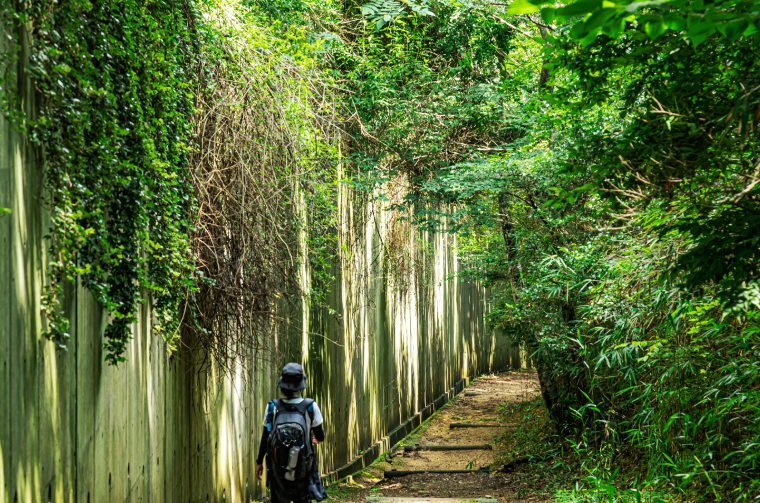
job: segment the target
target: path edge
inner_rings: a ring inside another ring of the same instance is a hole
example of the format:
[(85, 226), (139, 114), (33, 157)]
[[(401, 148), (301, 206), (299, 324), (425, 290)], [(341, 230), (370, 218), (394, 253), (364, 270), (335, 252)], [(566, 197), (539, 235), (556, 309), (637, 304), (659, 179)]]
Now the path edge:
[(474, 378), (466, 377), (459, 381), (448, 391), (441, 395), (418, 412), (403, 422), (348, 463), (322, 476), (323, 483), (326, 487), (371, 465), (384, 453), (388, 451), (447, 403), (469, 386)]

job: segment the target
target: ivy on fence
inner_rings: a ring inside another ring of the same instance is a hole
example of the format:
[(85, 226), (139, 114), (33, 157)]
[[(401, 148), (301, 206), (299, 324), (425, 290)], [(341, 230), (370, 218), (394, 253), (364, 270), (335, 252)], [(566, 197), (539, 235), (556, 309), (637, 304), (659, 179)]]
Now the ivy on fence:
[[(242, 4), (195, 3), (191, 0), (34, 0), (28, 4), (5, 3), (1, 15), (12, 41), (3, 52), (3, 107), (6, 118), (38, 148), (45, 163), (45, 197), (50, 216), (49, 280), (42, 302), (47, 320), (45, 334), (62, 350), (70, 343), (69, 322), (60, 309), (64, 283), (79, 281), (111, 315), (104, 334), (105, 360), (114, 365), (124, 361), (139, 305), (149, 299), (154, 319), (153, 328), (167, 343), (170, 351), (177, 350), (182, 327), (220, 360), (243, 357), (260, 348), (252, 333), (271, 333), (279, 297), (323, 299), (331, 277), (324, 258), (333, 246), (335, 141), (322, 118), (332, 113), (309, 58), (312, 49), (296, 31), (276, 39), (251, 24), (253, 17)], [(13, 69), (30, 78), (40, 98), (34, 114), (22, 108)], [(325, 284), (310, 293), (295, 278), (304, 259), (316, 265), (315, 274)], [(321, 229), (314, 239), (302, 238), (305, 228)], [(28, 60), (19, 57), (25, 44), (30, 48)], [(238, 169), (243, 176), (229, 177), (230, 169)], [(244, 312), (235, 329), (232, 318)], [(209, 257), (223, 258), (210, 266)], [(237, 232), (235, 240), (221, 239)]]

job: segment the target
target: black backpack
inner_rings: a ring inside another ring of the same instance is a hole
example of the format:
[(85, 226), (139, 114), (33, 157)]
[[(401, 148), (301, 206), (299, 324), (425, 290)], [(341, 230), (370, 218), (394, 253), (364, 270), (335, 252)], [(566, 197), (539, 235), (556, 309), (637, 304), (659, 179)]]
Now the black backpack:
[(313, 418), (312, 399), (307, 398), (296, 404), (290, 404), (278, 399), (270, 402), (267, 417), (267, 427), (270, 432), (267, 447), (267, 456), (271, 464), (271, 468), (278, 478), (291, 481), (298, 481), (306, 479), (310, 475), (313, 461), (313, 452), (311, 448), (311, 425)]

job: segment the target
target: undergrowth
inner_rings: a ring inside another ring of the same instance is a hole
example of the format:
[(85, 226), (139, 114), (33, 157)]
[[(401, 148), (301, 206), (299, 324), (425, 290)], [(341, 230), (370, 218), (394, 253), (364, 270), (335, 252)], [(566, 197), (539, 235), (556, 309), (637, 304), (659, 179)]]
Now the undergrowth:
[(643, 468), (638, 457), (632, 455), (618, 461), (619, 466), (612, 477), (600, 475), (598, 467), (606, 464), (605, 456), (595, 452), (583, 452), (573, 448), (578, 444), (570, 438), (563, 438), (557, 435), (541, 397), (532, 400), (506, 404), (501, 408), (502, 420), (507, 423), (521, 425), (516, 430), (505, 432), (496, 439), (493, 467), (500, 468), (513, 461), (527, 458), (523, 472), (528, 474), (533, 495), (541, 497), (551, 496), (554, 502), (565, 503), (626, 502), (630, 501), (659, 502), (661, 496), (658, 492), (632, 490), (629, 486), (631, 481), (641, 480)]
[(530, 490), (534, 495), (545, 497), (565, 486), (572, 477), (572, 472), (568, 467), (565, 452), (557, 446), (552, 426), (545, 408), (540, 398), (527, 401), (506, 403), (500, 410), (500, 420), (507, 424), (519, 425), (515, 430), (506, 430), (494, 440), (494, 460), (491, 467), (498, 470), (508, 463), (528, 456), (531, 460), (523, 470), (530, 474)]

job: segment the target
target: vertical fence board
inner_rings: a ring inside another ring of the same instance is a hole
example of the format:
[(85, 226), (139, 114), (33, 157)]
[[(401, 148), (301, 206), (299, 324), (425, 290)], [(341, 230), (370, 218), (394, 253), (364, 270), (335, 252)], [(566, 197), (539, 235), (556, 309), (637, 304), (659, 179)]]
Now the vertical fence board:
[[(14, 310), (12, 302), (12, 270), (13, 266), (11, 249), (12, 243), (12, 223), (16, 215), (0, 217), (0, 411), (11, 411), (11, 361), (13, 337), (12, 314)], [(15, 483), (11, 454), (12, 447), (11, 434), (11, 424), (14, 420), (13, 414), (0, 414), (0, 503), (12, 502)], [(13, 204), (11, 157), (13, 137), (9, 123), (0, 114), (0, 207), (11, 208)], [(6, 51), (6, 37), (0, 37), (0, 51)]]
[[(10, 427), (11, 445), (11, 460), (7, 469), (14, 474), (14, 497), (21, 501), (31, 501), (37, 498), (41, 490), (41, 476), (38, 455), (38, 421), (37, 408), (38, 394), (37, 367), (40, 312), (39, 307), (40, 279), (37, 269), (37, 254), (42, 252), (39, 222), (40, 207), (38, 190), (41, 183), (37, 165), (27, 142), (21, 134), (11, 133), (11, 142), (9, 150), (11, 175), (10, 183), (12, 219), (10, 264), (13, 269), (10, 292), (12, 341), (10, 353), (10, 409), (15, 414)], [(16, 75), (16, 83), (20, 95), (22, 108), (28, 112), (33, 111), (33, 98), (32, 87), (20, 70)], [(19, 60), (23, 62), (28, 58), (29, 40), (25, 33), (19, 29)]]
[(101, 457), (96, 458), (96, 453), (103, 444), (97, 441), (98, 437), (104, 434), (98, 420), (103, 366), (101, 337), (103, 317), (101, 311), (88, 291), (78, 284), (77, 289), (77, 334), (76, 338), (77, 354), (76, 386), (77, 390), (76, 419), (77, 470), (76, 474), (77, 490), (77, 502), (90, 503), (107, 500), (98, 498), (105, 498), (107, 480), (103, 479)]
[(150, 430), (144, 433), (150, 442), (150, 454), (147, 458), (146, 474), (150, 469), (150, 480), (149, 489), (150, 501), (159, 502), (166, 501), (164, 492), (168, 453), (167, 444), (167, 438), (174, 438), (166, 435), (165, 409), (166, 401), (166, 345), (150, 330), (151, 317), (146, 316), (145, 329), (145, 345), (150, 355), (150, 363), (146, 369), (150, 377), (148, 389), (143, 391), (148, 394)]

